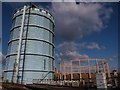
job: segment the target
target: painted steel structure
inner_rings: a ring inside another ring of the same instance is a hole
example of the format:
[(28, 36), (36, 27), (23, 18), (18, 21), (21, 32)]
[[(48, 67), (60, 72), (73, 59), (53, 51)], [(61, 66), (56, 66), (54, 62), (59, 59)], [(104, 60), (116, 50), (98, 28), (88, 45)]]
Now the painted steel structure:
[(12, 21), (12, 28), (10, 32), (10, 40), (8, 44), (8, 53), (6, 57), (6, 68), (4, 72), (4, 79), (10, 82), (26, 84), (31, 84), (34, 78), (35, 79), (53, 79), (53, 75), (54, 71), (53, 69), (54, 61), (54, 21), (53, 17), (48, 10), (44, 9), (34, 5), (30, 5), (32, 6), (24, 6), (24, 7), (17, 10), (14, 15)]
[[(58, 78), (58, 80), (79, 80), (81, 81), (87, 79), (92, 80), (96, 78), (96, 73), (100, 73), (101, 72), (105, 73), (106, 77), (110, 78), (111, 77), (109, 67), (106, 59), (89, 58), (88, 58), (84, 58), (86, 59), (81, 59), (75, 60), (65, 61), (64, 59), (64, 61), (60, 63), (60, 67), (58, 71), (55, 76), (59, 77)], [(77, 79), (75, 76), (76, 73)]]

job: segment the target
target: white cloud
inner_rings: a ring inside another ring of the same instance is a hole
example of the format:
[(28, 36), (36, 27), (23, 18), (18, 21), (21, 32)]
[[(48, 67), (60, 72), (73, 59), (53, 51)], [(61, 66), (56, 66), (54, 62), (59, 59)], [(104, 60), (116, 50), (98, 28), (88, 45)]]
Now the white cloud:
[(71, 42), (64, 42), (60, 44), (57, 46), (58, 49), (63, 52), (64, 51), (75, 51), (81, 48), (84, 49), (89, 49), (94, 50), (92, 49), (100, 50), (104, 50), (106, 47), (98, 43), (94, 42), (83, 42), (79, 43)]
[(5, 57), (0, 51), (0, 78), (2, 76), (2, 72), (5, 64)]
[(5, 57), (0, 51), (0, 64), (2, 61), (3, 60), (5, 59)]
[(55, 31), (56, 31), (56, 35), (57, 35), (66, 40), (71, 40), (85, 36), (90, 34), (94, 32), (98, 32), (102, 30), (105, 26), (106, 25), (105, 22), (108, 21), (112, 12), (112, 9), (110, 8), (106, 8), (104, 4), (96, 3), (83, 3), (77, 4), (73, 2), (62, 2), (56, 3), (58, 2), (53, 2), (52, 4), (52, 8), (51, 10), (55, 18), (55, 22), (56, 26), (57, 27)]
[(5, 56), (0, 52), (0, 65), (1, 69), (3, 65), (4, 66), (6, 62), (5, 60)]
[(119, 67), (118, 54), (114, 55), (112, 55), (108, 60), (110, 68), (110, 70), (118, 70), (119, 68)]
[(82, 42), (84, 43), (80, 43), (79, 46), (82, 48), (91, 49), (91, 50), (95, 49), (100, 50), (104, 50), (106, 47), (102, 45), (98, 44), (100, 43), (91, 42), (87, 43), (88, 42)]
[(90, 56), (83, 54), (85, 55), (82, 55), (76, 51), (69, 51), (64, 54), (69, 57), (70, 57), (70, 59), (76, 60), (77, 59), (84, 58), (88, 58)]

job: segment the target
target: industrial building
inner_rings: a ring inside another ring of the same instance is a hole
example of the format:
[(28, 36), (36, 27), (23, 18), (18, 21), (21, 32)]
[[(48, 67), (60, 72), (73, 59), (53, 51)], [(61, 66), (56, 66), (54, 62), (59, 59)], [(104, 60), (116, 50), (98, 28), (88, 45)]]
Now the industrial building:
[(54, 80), (52, 81), (48, 81), (50, 80), (45, 79), (42, 81), (39, 79), (35, 79), (33, 80), (33, 84), (37, 84), (42, 85), (40, 84), (52, 85), (65, 86), (69, 87), (86, 88), (98, 88), (100, 89), (107, 88), (118, 87), (118, 84), (117, 73), (115, 70), (112, 74), (109, 69), (108, 60), (106, 59), (90, 58), (78, 58), (80, 59), (72, 60), (63, 60), (59, 63), (59, 67), (57, 70), (55, 67), (54, 72), (55, 72), (54, 75)]
[(69, 61), (65, 60), (59, 64), (59, 69), (58, 71), (54, 71), (56, 72), (55, 75), (55, 80), (60, 81), (64, 81), (68, 82), (65, 84), (69, 83), (68, 85), (72, 82), (77, 81), (75, 82), (80, 83), (76, 86), (83, 85), (88, 85), (88, 84), (92, 86), (96, 86), (97, 82), (97, 74), (100, 74), (102, 76), (103, 74), (103, 78), (100, 79), (103, 80), (105, 78), (106, 83), (111, 83), (111, 79), (110, 81), (111, 76), (110, 71), (107, 60), (106, 59), (90, 58), (81, 58), (83, 59), (71, 60)]
[(35, 79), (46, 79), (53, 80), (54, 72), (53, 73), (54, 59), (54, 22), (53, 17), (49, 11), (47, 10), (32, 4), (32, 5), (25, 6), (16, 10), (13, 16), (12, 21), (12, 27), (10, 33), (10, 40), (8, 43), (8, 52), (6, 58), (6, 67), (4, 73), (4, 80), (8, 82), (18, 83), (23, 84), (31, 84), (34, 78)]
[[(10, 31), (10, 40), (8, 43), (8, 52), (6, 58), (6, 66), (4, 72), (4, 87), (8, 84), (9, 88), (12, 84), (13, 83), (17, 86), (22, 85), (19, 87), (24, 87), (24, 85), (32, 84), (31, 85), (26, 87), (39, 88), (43, 86), (45, 88), (47, 84), (48, 86), (49, 87), (53, 89), (54, 86), (60, 86), (77, 87), (79, 88), (84, 87), (107, 88), (108, 84), (110, 85), (110, 84), (114, 83), (113, 85), (117, 87), (118, 86), (117, 71), (115, 71), (111, 74), (108, 63), (106, 59), (91, 58), (89, 57), (85, 58), (81, 58), (74, 60), (61, 60), (57, 69), (54, 66), (54, 18), (48, 10), (44, 9), (33, 4), (32, 5), (28, 5), (18, 9), (15, 11), (12, 20), (12, 27)], [(9, 83), (5, 82), (10, 82), (10, 85)]]

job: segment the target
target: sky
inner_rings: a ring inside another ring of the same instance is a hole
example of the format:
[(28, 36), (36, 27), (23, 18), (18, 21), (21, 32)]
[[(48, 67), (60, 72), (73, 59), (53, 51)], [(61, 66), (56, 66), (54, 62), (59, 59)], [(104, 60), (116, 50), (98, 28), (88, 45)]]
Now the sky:
[[(82, 58), (86, 57), (93, 58), (107, 58), (111, 69), (117, 69), (118, 65), (118, 16), (118, 3), (81, 3), (77, 4), (74, 2), (51, 2), (53, 3), (45, 2), (46, 3), (40, 2), (42, 3), (34, 3), (37, 5), (46, 8), (51, 12), (54, 17), (55, 23), (55, 42), (54, 40), (55, 46), (55, 50), (54, 54), (55, 58), (55, 65), (58, 66), (58, 63), (62, 60), (68, 60)], [(6, 2), (2, 3), (2, 53), (4, 57), (7, 54), (8, 44), (7, 44), (9, 40), (12, 18), (15, 9), (21, 7), (23, 7), (23, 5), (27, 5), (30, 3), (15, 3)]]

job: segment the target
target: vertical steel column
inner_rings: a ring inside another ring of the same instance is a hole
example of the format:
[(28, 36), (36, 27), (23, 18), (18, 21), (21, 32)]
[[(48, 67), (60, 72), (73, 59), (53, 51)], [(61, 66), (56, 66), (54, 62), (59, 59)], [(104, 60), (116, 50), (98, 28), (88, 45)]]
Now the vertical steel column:
[(91, 78), (91, 73), (90, 64), (89, 57), (88, 60), (88, 69), (89, 75), (88, 73), (90, 80)]
[(106, 66), (108, 77), (109, 79), (111, 77), (110, 72), (109, 66), (107, 62), (106, 61)]
[(55, 77), (57, 76), (59, 81), (60, 79), (60, 62), (58, 65), (57, 75)]
[(73, 70), (72, 59), (70, 64), (71, 66), (71, 80), (73, 80)]
[(97, 71), (97, 69), (95, 68), (97, 68), (95, 64), (94, 69), (96, 73)]
[(25, 16), (26, 6), (24, 6), (23, 11), (22, 21), (21, 26), (20, 34), (19, 41), (18, 49), (17, 58), (15, 62), (15, 65), (13, 73), (13, 80), (12, 78), (13, 83), (17, 83), (18, 73), (19, 69), (20, 55), (21, 48), (22, 42), (22, 37), (23, 33), (24, 25)]
[(25, 42), (24, 53), (23, 62), (22, 73), (21, 84), (25, 83), (23, 82), (24, 76), (24, 72), (25, 60), (26, 56), (25, 58), (27, 44), (28, 31), (29, 24), (30, 18), (30, 12), (31, 6), (27, 9), (29, 9), (28, 17), (27, 26), (25, 38)]
[(64, 80), (66, 80), (66, 62), (64, 60), (64, 67), (63, 65), (64, 69)]
[(105, 74), (106, 76), (106, 72), (105, 61), (103, 59), (102, 63), (103, 71)]
[(99, 66), (97, 58), (96, 59), (96, 66), (97, 70), (96, 70), (98, 74), (99, 72)]
[(80, 80), (80, 82), (82, 78), (81, 74), (81, 70), (80, 59), (79, 62), (79, 71), (80, 77), (79, 76)]
[(62, 68), (61, 70), (62, 67), (60, 62), (60, 81), (62, 78)]

